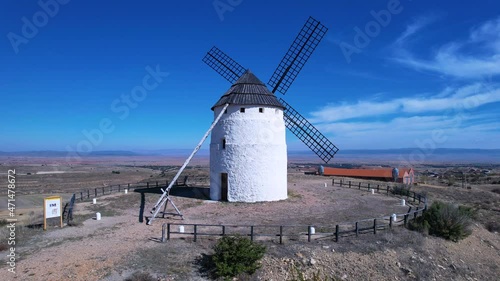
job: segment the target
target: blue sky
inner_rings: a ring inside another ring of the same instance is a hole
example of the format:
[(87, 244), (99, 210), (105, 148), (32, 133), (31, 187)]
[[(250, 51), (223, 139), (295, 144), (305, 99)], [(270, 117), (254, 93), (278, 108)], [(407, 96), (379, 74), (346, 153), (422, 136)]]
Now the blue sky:
[[(236, 0), (198, 1), (95, 1), (63, 0), (21, 1), (8, 0), (0, 3), (0, 95), (2, 99), (0, 115), (0, 151), (35, 150), (73, 150), (77, 151), (193, 148), (214, 119), (210, 108), (231, 85), (200, 60), (214, 44), (266, 82), (307, 18), (311, 15), (328, 27), (329, 31), (284, 98), (311, 121), (341, 149), (371, 149), (417, 147), (499, 148), (500, 126), (500, 3), (493, 1), (262, 1)], [(291, 134), (287, 134), (289, 149), (307, 149)], [(141, 88), (149, 88), (134, 100), (126, 102), (124, 97)]]

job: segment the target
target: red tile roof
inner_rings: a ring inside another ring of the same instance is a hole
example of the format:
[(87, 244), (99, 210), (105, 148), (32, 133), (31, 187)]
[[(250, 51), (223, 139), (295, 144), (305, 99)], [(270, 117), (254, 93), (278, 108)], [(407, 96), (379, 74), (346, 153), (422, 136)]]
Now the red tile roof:
[[(372, 169), (350, 169), (334, 168), (324, 167), (324, 175), (329, 176), (337, 176), (356, 177), (379, 178), (392, 178), (392, 168)], [(403, 178), (405, 171), (409, 171), (411, 169), (399, 169), (399, 174), (398, 178)]]

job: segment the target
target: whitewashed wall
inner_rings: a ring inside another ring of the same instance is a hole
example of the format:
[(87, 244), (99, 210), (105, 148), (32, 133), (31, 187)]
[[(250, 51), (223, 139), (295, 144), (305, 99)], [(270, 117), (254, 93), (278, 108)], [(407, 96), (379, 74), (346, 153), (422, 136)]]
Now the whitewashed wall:
[[(285, 128), (282, 109), (272, 107), (229, 105), (227, 112), (222, 117), (211, 133), (210, 156), (210, 195), (212, 200), (221, 200), (221, 173), (228, 173), (228, 202), (250, 202), (283, 200), (287, 198), (287, 158)], [(219, 114), (223, 107), (217, 107), (214, 111), (214, 117)], [(222, 149), (222, 141), (225, 137), (226, 141), (226, 148)], [(245, 113), (240, 112), (240, 107), (245, 107)], [(264, 108), (264, 113), (259, 113), (259, 108)]]

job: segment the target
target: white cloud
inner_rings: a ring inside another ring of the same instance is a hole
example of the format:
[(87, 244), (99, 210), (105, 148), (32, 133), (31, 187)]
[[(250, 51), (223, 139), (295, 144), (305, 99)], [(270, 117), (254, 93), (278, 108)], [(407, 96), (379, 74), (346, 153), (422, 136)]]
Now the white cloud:
[(436, 17), (432, 16), (424, 16), (416, 18), (415, 18), (413, 22), (407, 26), (405, 30), (395, 42), (395, 44), (399, 45), (403, 45), (406, 41), (407, 39), (420, 30), (431, 23), (436, 20)]
[[(440, 47), (427, 59), (418, 58), (410, 52), (407, 45), (408, 38), (424, 27), (429, 22), (421, 19), (407, 26), (406, 30), (402, 34), (394, 43), (394, 50), (395, 56), (393, 60), (407, 66), (420, 70), (424, 70), (461, 78), (475, 78), (492, 75), (500, 75), (500, 16), (499, 18), (485, 22), (477, 27), (470, 30), (469, 35), (467, 40), (449, 42)], [(476, 51), (471, 54), (471, 50)]]
[(414, 147), (418, 141), (431, 137), (434, 130), (441, 130), (446, 137), (446, 142), (439, 145), (446, 147), (478, 147), (493, 148), (498, 146), (491, 138), (498, 139), (500, 130), (499, 114), (495, 112), (489, 112), (478, 113), (478, 107), (500, 102), (500, 86), (496, 85), (492, 88), (480, 83), (475, 83), (458, 88), (448, 87), (436, 94), (427, 97), (411, 98), (398, 98), (384, 101), (376, 100), (361, 100), (351, 104), (345, 103), (338, 105), (331, 104), (311, 113), (311, 120), (320, 131), (330, 136), (336, 145), (347, 149), (362, 148)]
[(330, 104), (317, 111), (310, 113), (312, 117), (310, 122), (319, 123), (347, 120), (356, 118), (379, 117), (386, 115), (397, 113), (411, 113), (415, 114), (449, 110), (456, 110), (463, 109), (468, 110), (479, 107), (486, 104), (494, 103), (500, 101), (500, 88), (492, 88), (485, 84), (476, 83), (456, 89), (447, 88), (437, 95), (428, 97), (401, 98), (385, 101), (362, 100), (352, 104), (346, 103), (338, 105)]

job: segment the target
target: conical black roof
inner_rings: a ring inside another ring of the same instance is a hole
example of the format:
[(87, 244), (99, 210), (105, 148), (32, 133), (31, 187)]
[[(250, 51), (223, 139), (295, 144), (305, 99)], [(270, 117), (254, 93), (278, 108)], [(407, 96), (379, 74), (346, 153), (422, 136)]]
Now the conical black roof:
[(246, 70), (245, 72), (230, 88), (211, 109), (213, 110), (216, 107), (221, 106), (227, 103), (239, 105), (260, 105), (271, 106), (281, 108), (285, 107), (280, 103), (272, 92), (268, 90), (264, 83), (257, 78), (250, 70)]

